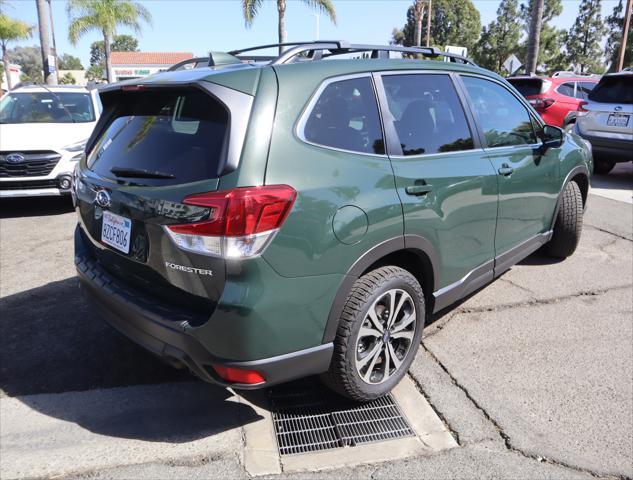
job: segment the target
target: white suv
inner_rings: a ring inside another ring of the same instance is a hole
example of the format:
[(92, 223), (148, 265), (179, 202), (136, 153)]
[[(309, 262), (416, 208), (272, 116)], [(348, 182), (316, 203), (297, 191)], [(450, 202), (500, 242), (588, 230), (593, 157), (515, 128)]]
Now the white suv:
[(622, 72), (615, 74), (605, 75), (596, 86), (588, 95), (588, 102), (581, 104), (581, 108), (577, 115), (574, 132), (590, 142), (592, 146), (594, 157), (594, 168), (596, 174), (607, 174), (617, 162), (633, 161), (633, 72)]
[(59, 195), (71, 193), (72, 173), (78, 160), (83, 154), (85, 144), (99, 117), (101, 105), (97, 91), (77, 86), (50, 86), (30, 85), (17, 88), (5, 94), (0, 100), (0, 197), (18, 197)]

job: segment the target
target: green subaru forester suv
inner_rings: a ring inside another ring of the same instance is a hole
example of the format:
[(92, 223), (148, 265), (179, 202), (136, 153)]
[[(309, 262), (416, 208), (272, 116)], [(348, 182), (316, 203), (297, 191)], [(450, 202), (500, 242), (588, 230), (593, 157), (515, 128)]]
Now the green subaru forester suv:
[(258, 388), (319, 373), (325, 384), (351, 399), (367, 401), (387, 393), (405, 375), (418, 349), (425, 320), (493, 280), (539, 247), (558, 259), (571, 255), (578, 244), (593, 165), (590, 147), (583, 139), (546, 124), (505, 80), (465, 59), (430, 48), (354, 45), (336, 41), (293, 44), (278, 57), (253, 56), (250, 49), (220, 54), (149, 77), (108, 86), (100, 92), (104, 110), (74, 176), (73, 194), (80, 222), (75, 232), (75, 260), (83, 291), (106, 320), (124, 334), (176, 366), (185, 366), (205, 381), (241, 388)]

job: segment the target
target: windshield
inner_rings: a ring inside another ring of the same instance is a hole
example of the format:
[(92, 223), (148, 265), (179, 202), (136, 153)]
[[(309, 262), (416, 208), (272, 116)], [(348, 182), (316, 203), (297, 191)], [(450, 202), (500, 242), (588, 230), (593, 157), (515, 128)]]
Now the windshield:
[(0, 123), (7, 124), (40, 123), (83, 123), (95, 121), (95, 114), (90, 94), (78, 92), (21, 92), (17, 93), (10, 93), (4, 97), (0, 103)]
[(620, 75), (622, 76), (603, 77), (595, 88), (589, 93), (588, 98), (592, 101), (602, 103), (610, 103), (633, 104), (633, 75)]

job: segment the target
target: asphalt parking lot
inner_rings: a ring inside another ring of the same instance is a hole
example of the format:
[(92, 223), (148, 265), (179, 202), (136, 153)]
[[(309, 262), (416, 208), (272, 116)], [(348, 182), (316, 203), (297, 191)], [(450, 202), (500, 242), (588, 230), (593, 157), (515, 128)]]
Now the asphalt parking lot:
[[(476, 294), (433, 319), (410, 372), (411, 379), (459, 445), (434, 454), (300, 474), (305, 478), (633, 478), (633, 200), (633, 166), (619, 165), (610, 176), (594, 178), (580, 246), (574, 257), (555, 263), (537, 252)], [(249, 478), (243, 464), (244, 428), (261, 415), (233, 392), (196, 381), (186, 373), (169, 368), (106, 326), (85, 304), (77, 287), (73, 263), (72, 237), (75, 219), (69, 199), (3, 200), (0, 204), (0, 469), (2, 478), (61, 476), (75, 478)], [(389, 449), (386, 443), (374, 445), (376, 449)]]

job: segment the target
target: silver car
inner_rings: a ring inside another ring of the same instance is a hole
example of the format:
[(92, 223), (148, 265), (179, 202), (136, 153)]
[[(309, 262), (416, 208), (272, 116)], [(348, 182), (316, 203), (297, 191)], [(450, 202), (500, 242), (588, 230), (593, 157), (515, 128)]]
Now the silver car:
[(624, 71), (616, 74), (605, 75), (589, 94), (587, 103), (581, 106), (580, 112), (578, 112), (574, 132), (590, 142), (593, 148), (594, 160), (594, 171), (598, 174), (608, 174), (618, 162), (633, 161), (633, 72)]

